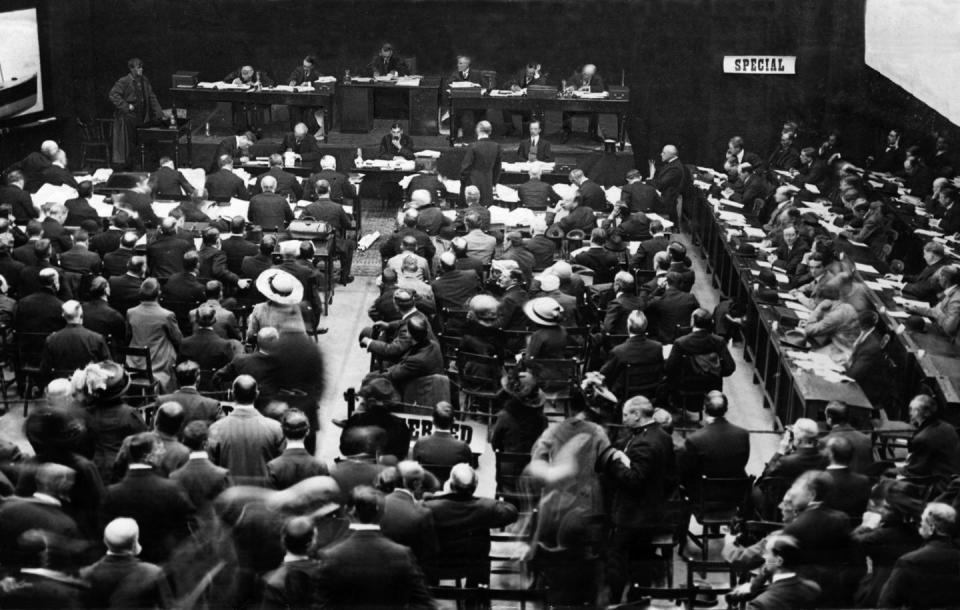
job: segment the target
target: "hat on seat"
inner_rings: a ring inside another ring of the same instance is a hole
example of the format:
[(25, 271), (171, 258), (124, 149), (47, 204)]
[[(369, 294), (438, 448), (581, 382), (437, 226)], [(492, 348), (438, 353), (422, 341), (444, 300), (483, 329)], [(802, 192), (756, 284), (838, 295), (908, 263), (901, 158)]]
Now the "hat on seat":
[(256, 288), (269, 300), (280, 305), (297, 305), (303, 300), (303, 287), (300, 281), (291, 274), (280, 269), (267, 269), (260, 274), (256, 281)]

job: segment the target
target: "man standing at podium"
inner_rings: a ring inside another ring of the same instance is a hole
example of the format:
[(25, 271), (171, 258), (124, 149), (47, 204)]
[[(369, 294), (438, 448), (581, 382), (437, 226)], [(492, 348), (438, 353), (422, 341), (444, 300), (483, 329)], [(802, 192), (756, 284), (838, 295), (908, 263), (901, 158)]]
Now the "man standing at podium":
[(400, 58), (395, 56), (393, 46), (389, 43), (384, 43), (381, 48), (379, 55), (374, 58), (368, 66), (370, 75), (374, 77), (383, 76), (404, 76), (408, 74), (409, 69), (405, 62)]
[(137, 128), (154, 119), (166, 118), (149, 81), (143, 74), (143, 62), (137, 58), (133, 58), (128, 61), (129, 73), (119, 78), (108, 93), (108, 98), (115, 108), (115, 116), (112, 141), (113, 146), (112, 159), (114, 164), (127, 168), (131, 166), (135, 157)]
[(489, 139), (493, 128), (490, 123), (484, 120), (476, 124), (476, 133), (477, 141), (470, 145), (464, 157), (461, 168), (461, 200), (465, 200), (464, 192), (467, 186), (475, 186), (479, 189), (481, 198), (480, 203), (484, 206), (490, 206), (493, 202), (493, 193), (501, 172), (501, 150), (499, 144)]

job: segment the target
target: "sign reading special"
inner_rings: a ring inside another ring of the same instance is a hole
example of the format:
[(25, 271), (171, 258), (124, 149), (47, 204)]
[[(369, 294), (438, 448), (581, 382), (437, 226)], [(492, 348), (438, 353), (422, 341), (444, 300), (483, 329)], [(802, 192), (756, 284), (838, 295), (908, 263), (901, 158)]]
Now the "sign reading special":
[(743, 74), (795, 74), (796, 56), (724, 56), (723, 63), (724, 73)]

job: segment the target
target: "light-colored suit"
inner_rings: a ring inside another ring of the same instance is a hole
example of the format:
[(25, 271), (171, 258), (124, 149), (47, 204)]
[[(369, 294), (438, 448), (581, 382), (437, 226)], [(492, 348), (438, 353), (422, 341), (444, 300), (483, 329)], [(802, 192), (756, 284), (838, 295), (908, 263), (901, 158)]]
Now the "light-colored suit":
[(956, 338), (960, 329), (960, 288), (955, 286), (948, 289), (950, 293), (945, 295), (934, 307), (923, 308), (918, 312), (922, 315), (933, 319), (940, 328), (950, 337)]
[(467, 255), (477, 259), (485, 264), (489, 264), (492, 260), (496, 246), (496, 238), (483, 232), (479, 229), (473, 229), (464, 236), (467, 246)]
[(261, 415), (254, 407), (235, 407), (230, 415), (213, 423), (209, 431), (209, 452), (211, 460), (216, 464), (227, 469), (234, 481), (243, 484), (265, 484), (268, 472), (266, 463), (280, 455), (283, 436), (280, 422)]
[[(153, 373), (163, 392), (172, 392), (176, 387), (175, 379), (173, 375), (177, 360), (177, 353), (183, 338), (173, 312), (162, 307), (155, 301), (147, 301), (127, 311), (127, 318), (131, 331), (130, 347), (149, 347)], [(141, 367), (145, 365), (140, 358), (128, 358), (128, 365)]]

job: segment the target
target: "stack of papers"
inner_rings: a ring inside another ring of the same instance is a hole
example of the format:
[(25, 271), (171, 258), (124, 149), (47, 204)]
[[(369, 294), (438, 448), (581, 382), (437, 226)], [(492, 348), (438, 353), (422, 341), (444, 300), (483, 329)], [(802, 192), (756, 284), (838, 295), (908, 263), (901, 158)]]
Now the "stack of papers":
[(519, 203), (519, 195), (515, 189), (498, 183), (495, 187), (495, 198), (506, 203)]
[(879, 272), (876, 268), (871, 265), (863, 263), (855, 263), (855, 267), (857, 271), (862, 273), (879, 274)]
[(552, 190), (563, 200), (572, 199), (576, 196), (578, 189), (574, 185), (566, 183), (560, 183), (552, 185)]
[(743, 229), (744, 233), (750, 238), (763, 240), (766, 236), (766, 233), (763, 229), (755, 227), (748, 226), (744, 226)]
[(481, 84), (468, 81), (454, 81), (448, 83), (448, 87), (453, 89), (480, 88)]
[(77, 198), (78, 194), (76, 190), (67, 185), (55, 186), (46, 182), (36, 193), (30, 194), (35, 207), (40, 208), (48, 202), (63, 203), (70, 199)]
[(573, 91), (572, 96), (576, 98), (587, 99), (604, 99), (609, 97), (609, 92), (589, 92)]
[(315, 82), (322, 84), (328, 84), (337, 82), (337, 78), (333, 76), (321, 76), (317, 78)]
[(847, 382), (854, 381), (850, 378), (843, 374), (844, 368), (838, 363), (832, 360), (828, 355), (814, 351), (806, 352), (787, 350), (785, 353), (797, 367), (798, 369), (810, 372), (830, 383)]
[(458, 180), (453, 180), (444, 178), (440, 178), (441, 181), (445, 188), (448, 193), (455, 194), (459, 195), (461, 188), (461, 182)]
[(98, 184), (107, 182), (113, 173), (113, 169), (107, 168), (99, 168), (94, 172), (92, 176), (92, 180), (94, 184)]
[(418, 158), (427, 158), (438, 159), (441, 155), (440, 151), (428, 150), (423, 150), (416, 152), (414, 156)]
[(495, 89), (490, 91), (490, 97), (521, 97), (526, 93), (522, 90), (515, 91), (509, 90), (503, 90)]
[(622, 193), (622, 189), (619, 187), (613, 186), (605, 190), (606, 198), (609, 203), (614, 204), (618, 203), (621, 199)]
[(363, 83), (368, 83), (373, 82), (373, 78), (371, 77), (352, 77), (350, 82)]
[(402, 77), (398, 78), (396, 82), (397, 86), (419, 87), (421, 80), (420, 76), (407, 77)]

